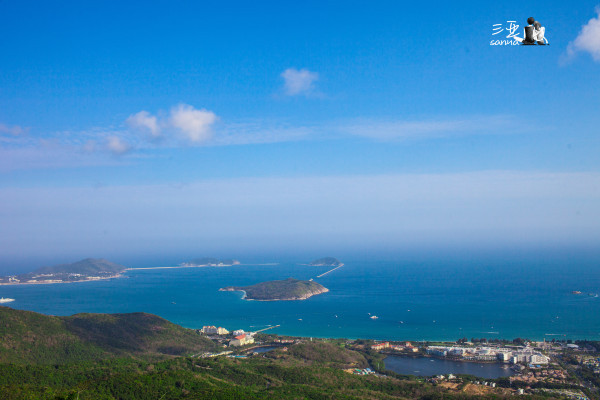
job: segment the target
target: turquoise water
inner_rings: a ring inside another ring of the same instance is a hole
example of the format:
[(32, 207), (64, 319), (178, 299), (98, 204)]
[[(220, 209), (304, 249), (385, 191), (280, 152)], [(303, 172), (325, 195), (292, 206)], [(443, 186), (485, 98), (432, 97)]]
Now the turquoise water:
[(514, 374), (507, 364), (495, 363), (482, 363), (464, 362), (422, 357), (411, 357), (389, 356), (384, 360), (386, 369), (405, 375), (430, 376), (434, 375), (461, 374), (466, 374), (491, 379), (510, 376)]
[[(124, 278), (105, 281), (46, 285), (0, 286), (0, 296), (16, 298), (11, 307), (55, 315), (69, 315), (81, 312), (96, 312), (109, 313), (143, 311), (159, 315), (175, 323), (192, 328), (199, 328), (207, 324), (233, 329), (255, 330), (270, 325), (281, 324), (272, 333), (303, 336), (388, 339), (397, 340), (455, 340), (462, 337), (557, 339), (572, 339), (583, 338), (600, 340), (600, 299), (587, 294), (600, 292), (600, 273), (595, 260), (587, 259), (530, 257), (526, 259), (516, 258), (480, 257), (437, 260), (363, 261), (344, 260), (346, 266), (316, 280), (328, 288), (329, 292), (303, 301), (271, 302), (243, 301), (241, 292), (218, 292), (219, 287), (231, 285), (246, 285), (268, 280), (292, 277), (303, 279), (313, 278), (326, 271), (327, 267), (311, 267), (290, 262), (273, 265), (246, 265), (220, 268), (164, 269), (128, 271)], [(581, 290), (584, 295), (572, 295), (572, 290)], [(369, 315), (377, 315), (379, 319), (371, 319)]]

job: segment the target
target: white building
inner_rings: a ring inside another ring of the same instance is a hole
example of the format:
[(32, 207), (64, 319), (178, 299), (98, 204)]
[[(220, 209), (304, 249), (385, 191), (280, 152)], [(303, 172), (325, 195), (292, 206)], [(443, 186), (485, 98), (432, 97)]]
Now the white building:
[(530, 358), (530, 364), (548, 364), (550, 358), (541, 354), (532, 354)]
[(202, 331), (203, 333), (208, 334), (216, 334), (217, 332), (217, 328), (214, 326), (203, 326)]
[(248, 344), (254, 343), (254, 338), (251, 336), (246, 334), (242, 334), (233, 338), (229, 343), (230, 346), (242, 346)]
[(229, 331), (226, 329), (222, 327), (218, 327), (216, 333), (219, 335), (225, 335), (229, 334)]
[(225, 335), (229, 333), (230, 332), (226, 329), (221, 327), (209, 326), (205, 326), (202, 328), (202, 332), (206, 334), (212, 334)]

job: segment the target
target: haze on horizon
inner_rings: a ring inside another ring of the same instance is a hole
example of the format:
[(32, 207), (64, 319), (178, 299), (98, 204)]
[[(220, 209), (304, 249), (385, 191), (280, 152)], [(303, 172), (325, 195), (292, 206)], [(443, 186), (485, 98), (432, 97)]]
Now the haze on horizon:
[[(433, 12), (428, 4), (313, 2), (291, 5), (228, 2), (217, 4), (158, 2), (141, 8), (131, 4), (99, 2), (44, 4), (9, 2), (0, 2), (0, 44), (0, 271), (36, 263), (72, 262), (85, 257), (104, 257), (120, 262), (138, 257), (219, 256), (301, 254), (312, 256), (440, 249), (600, 249), (600, 9), (594, 0), (569, 4), (553, 0), (526, 10), (517, 0), (497, 5), (471, 1), (437, 5)], [(544, 47), (490, 46), (493, 25), (517, 18), (521, 27), (530, 15), (542, 22), (552, 45)]]

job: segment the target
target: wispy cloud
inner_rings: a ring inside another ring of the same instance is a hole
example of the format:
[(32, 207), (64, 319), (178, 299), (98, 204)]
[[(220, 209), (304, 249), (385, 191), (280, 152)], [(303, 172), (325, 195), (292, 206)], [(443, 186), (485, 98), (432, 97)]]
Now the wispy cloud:
[(600, 6), (595, 9), (598, 16), (589, 20), (582, 28), (577, 37), (571, 42), (569, 44), (567, 48), (567, 60), (572, 59), (577, 53), (584, 52), (589, 53), (596, 62), (600, 62)]
[(284, 81), (284, 91), (287, 96), (307, 95), (314, 94), (316, 89), (315, 83), (319, 78), (319, 74), (315, 72), (312, 72), (306, 69), (301, 69), (289, 68), (280, 74)]
[[(177, 148), (195, 146), (223, 146), (261, 144), (315, 140), (343, 140), (355, 136), (377, 141), (400, 142), (404, 140), (433, 140), (450, 137), (519, 133), (529, 128), (526, 124), (509, 115), (467, 116), (460, 118), (431, 117), (415, 119), (396, 119), (362, 118), (349, 120), (327, 121), (310, 125), (298, 125), (275, 120), (260, 119), (240, 121), (226, 121), (216, 124), (219, 118), (214, 112), (183, 104), (171, 108), (170, 112), (159, 111), (156, 117), (145, 110), (134, 114), (125, 120), (122, 126), (90, 129), (83, 131), (63, 131), (40, 136), (32, 135), (0, 136), (0, 170), (39, 168), (52, 166), (63, 167), (90, 164), (83, 159), (87, 156), (93, 159), (92, 165), (97, 165), (104, 157), (109, 165), (121, 158), (141, 157), (145, 154), (151, 156), (163, 148)], [(152, 134), (153, 128), (159, 129), (159, 137)], [(140, 129), (151, 134), (140, 134)], [(22, 162), (14, 161), (22, 156)]]
[(24, 134), (28, 132), (28, 129), (17, 125), (10, 126), (5, 124), (0, 123), (0, 134), (7, 134), (13, 136), (19, 136)]
[(442, 119), (438, 118), (397, 120), (365, 119), (358, 119), (348, 122), (343, 122), (332, 129), (344, 134), (348, 134), (380, 140), (422, 139), (435, 138), (441, 138), (451, 136), (464, 136), (478, 134), (498, 133), (500, 131), (516, 131), (517, 128), (522, 129), (512, 117), (501, 115), (492, 115), (490, 116), (472, 116), (459, 119)]
[(131, 129), (136, 130), (140, 130), (145, 132), (149, 132), (152, 137), (156, 138), (160, 136), (161, 132), (157, 117), (152, 115), (146, 111), (141, 111), (137, 113), (132, 115), (127, 118), (126, 123)]

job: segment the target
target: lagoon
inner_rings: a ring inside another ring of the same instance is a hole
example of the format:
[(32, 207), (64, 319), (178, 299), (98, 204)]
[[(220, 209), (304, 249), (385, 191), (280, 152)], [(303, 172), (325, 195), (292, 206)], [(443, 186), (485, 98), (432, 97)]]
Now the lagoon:
[(457, 361), (425, 357), (413, 357), (393, 356), (387, 357), (384, 361), (386, 369), (390, 370), (403, 375), (430, 376), (434, 375), (461, 374), (466, 374), (489, 379), (493, 379), (510, 376), (514, 374), (507, 364), (499, 363), (484, 363)]

